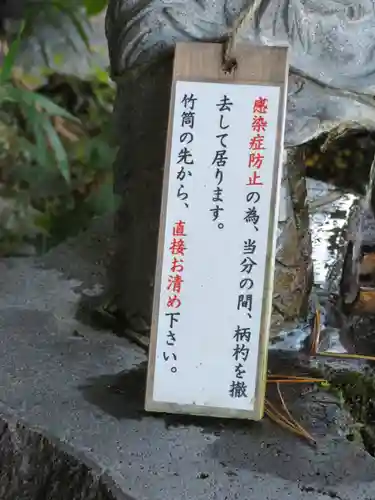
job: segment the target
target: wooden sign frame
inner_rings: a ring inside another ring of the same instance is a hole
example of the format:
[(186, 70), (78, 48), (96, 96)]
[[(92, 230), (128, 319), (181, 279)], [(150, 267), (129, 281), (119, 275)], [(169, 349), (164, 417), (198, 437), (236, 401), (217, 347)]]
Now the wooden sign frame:
[[(227, 74), (222, 70), (222, 44), (214, 43), (189, 42), (176, 44), (174, 64), (166, 152), (159, 234), (154, 294), (153, 313), (149, 353), (145, 407), (146, 411), (211, 416), (223, 418), (238, 418), (259, 420), (263, 417), (265, 392), (270, 321), (271, 316), (274, 272), (275, 243), (278, 218), (279, 196), (279, 187), (281, 180), (281, 162), (283, 146), (285, 114), (289, 65), (288, 60), (288, 47), (284, 46), (273, 47), (245, 45), (237, 45), (236, 52), (237, 67), (234, 72)], [(280, 88), (280, 92), (274, 164), (266, 263), (265, 287), (263, 298), (256, 384), (256, 394), (253, 411), (194, 405), (181, 405), (156, 401), (153, 398), (159, 304), (161, 292), (162, 269), (170, 172), (172, 133), (175, 99), (175, 86), (177, 81), (223, 83), (271, 86)]]

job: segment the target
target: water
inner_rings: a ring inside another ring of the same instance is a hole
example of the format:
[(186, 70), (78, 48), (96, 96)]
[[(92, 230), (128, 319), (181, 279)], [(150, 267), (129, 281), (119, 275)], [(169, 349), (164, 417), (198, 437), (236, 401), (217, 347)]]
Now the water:
[[(340, 239), (343, 229), (347, 222), (350, 210), (357, 197), (353, 195), (340, 193), (332, 187), (325, 183), (307, 179), (308, 200), (312, 206), (310, 212), (310, 227), (312, 239), (314, 274), (314, 282), (318, 287), (326, 288), (328, 275), (330, 268), (334, 265), (337, 258), (342, 258), (337, 251), (340, 244)], [(318, 205), (320, 201), (328, 200), (329, 197), (334, 200), (314, 209), (314, 205)]]
[[(342, 233), (347, 223), (350, 211), (357, 197), (353, 195), (339, 192), (333, 187), (325, 183), (308, 179), (307, 184), (308, 200), (310, 207), (310, 227), (312, 242), (312, 256), (314, 271), (314, 283), (315, 293), (319, 296), (323, 292), (328, 290), (330, 272), (338, 260), (344, 258), (339, 249), (343, 244)], [(291, 330), (285, 328), (270, 346), (270, 350), (293, 351), (300, 351), (306, 347), (307, 340), (311, 333), (311, 324), (302, 322), (298, 327)], [(346, 352), (338, 339), (340, 333), (332, 328), (327, 338), (334, 352)], [(321, 326), (326, 323), (326, 313), (323, 299), (320, 304), (321, 312)]]

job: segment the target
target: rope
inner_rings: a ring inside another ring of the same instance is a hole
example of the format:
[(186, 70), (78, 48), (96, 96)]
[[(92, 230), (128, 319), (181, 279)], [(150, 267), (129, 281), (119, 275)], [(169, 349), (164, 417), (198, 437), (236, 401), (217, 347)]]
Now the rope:
[(235, 22), (231, 32), (228, 37), (227, 41), (224, 45), (223, 58), (223, 67), (226, 72), (230, 72), (234, 70), (236, 66), (236, 59), (234, 55), (237, 42), (245, 28), (247, 28), (256, 15), (263, 1), (264, 0), (254, 0), (240, 15)]

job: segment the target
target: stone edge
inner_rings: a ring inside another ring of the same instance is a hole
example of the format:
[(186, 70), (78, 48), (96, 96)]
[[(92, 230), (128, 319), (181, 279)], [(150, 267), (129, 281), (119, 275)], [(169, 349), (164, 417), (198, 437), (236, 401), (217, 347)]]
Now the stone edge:
[[(71, 459), (76, 461), (87, 469), (89, 475), (101, 482), (108, 494), (108, 498), (112, 497), (115, 500), (137, 500), (137, 498), (126, 493), (122, 490), (111, 475), (103, 470), (95, 461), (87, 456), (83, 450), (77, 450), (69, 444), (61, 440), (44, 429), (36, 425), (32, 425), (28, 423), (24, 416), (19, 416), (15, 410), (6, 405), (0, 401), (0, 420), (6, 425), (8, 429), (14, 429), (22, 427), (26, 434), (36, 436), (40, 439), (46, 439), (51, 446), (59, 453), (67, 455)], [(3, 436), (3, 431), (0, 435), (0, 442)]]

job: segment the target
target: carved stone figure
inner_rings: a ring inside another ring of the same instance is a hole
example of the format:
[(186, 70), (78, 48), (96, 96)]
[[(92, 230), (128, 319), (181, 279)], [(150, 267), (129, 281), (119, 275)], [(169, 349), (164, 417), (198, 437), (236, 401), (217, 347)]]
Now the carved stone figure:
[[(110, 0), (106, 20), (106, 27), (112, 75), (118, 86), (115, 110), (115, 120), (120, 148), (115, 167), (115, 189), (122, 199), (117, 216), (118, 248), (112, 264), (111, 280), (118, 307), (126, 319), (128, 327), (139, 332), (147, 332), (150, 326), (161, 191), (170, 90), (173, 49), (176, 41), (221, 41), (230, 36), (233, 23), (245, 9), (251, 8), (253, 2), (241, 0)], [(274, 323), (297, 319), (305, 306), (311, 280), (311, 254), (306, 203), (306, 190), (301, 164), (297, 162), (293, 148), (327, 131), (339, 132), (342, 124), (352, 120), (373, 129), (375, 117), (372, 94), (375, 88), (375, 18), (373, 1), (325, 0), (264, 0), (259, 2), (256, 14), (238, 41), (250, 40), (267, 44), (289, 42), (291, 49), (291, 65), (285, 139), (286, 155), (278, 248), (278, 265), (275, 278)]]

